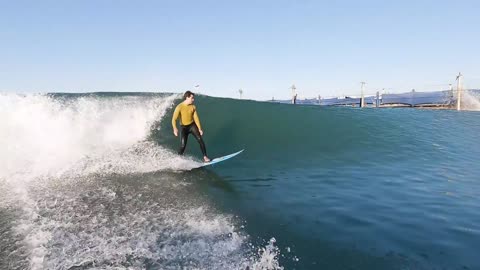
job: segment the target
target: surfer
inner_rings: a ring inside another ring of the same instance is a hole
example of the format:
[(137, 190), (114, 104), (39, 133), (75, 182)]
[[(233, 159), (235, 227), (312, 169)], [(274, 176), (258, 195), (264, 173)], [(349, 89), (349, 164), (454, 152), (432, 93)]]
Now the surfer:
[(184, 95), (184, 101), (176, 106), (172, 119), (173, 132), (175, 136), (178, 136), (177, 120), (180, 115), (181, 133), (181, 146), (179, 152), (180, 155), (183, 155), (186, 147), (188, 136), (191, 132), (198, 142), (200, 146), (203, 156), (204, 162), (211, 162), (207, 155), (206, 150), (205, 144), (202, 138), (203, 132), (197, 112), (194, 104), (194, 94), (190, 91), (186, 91)]

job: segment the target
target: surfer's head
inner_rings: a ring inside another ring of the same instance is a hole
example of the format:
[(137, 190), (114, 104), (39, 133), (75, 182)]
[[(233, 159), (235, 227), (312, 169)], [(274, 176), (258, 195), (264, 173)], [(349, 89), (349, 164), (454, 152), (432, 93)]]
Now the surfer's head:
[(195, 93), (194, 95), (194, 93), (190, 91), (186, 91), (184, 95), (185, 102), (188, 104), (193, 104), (194, 100)]

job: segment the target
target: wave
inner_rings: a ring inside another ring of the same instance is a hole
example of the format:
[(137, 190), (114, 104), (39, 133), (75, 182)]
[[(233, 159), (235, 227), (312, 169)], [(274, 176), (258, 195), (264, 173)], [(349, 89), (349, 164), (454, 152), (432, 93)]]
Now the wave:
[(160, 140), (151, 140), (155, 135), (168, 133), (162, 129), (178, 96), (171, 94), (145, 95), (141, 94), (33, 95), (0, 94), (0, 180), (1, 184), (0, 208), (11, 214), (8, 227), (15, 239), (22, 238), (21, 245), (17, 242), (8, 247), (10, 254), (2, 256), (10, 269), (23, 269), (27, 264), (30, 269), (86, 269), (90, 268), (113, 269), (118, 267), (175, 269), (182, 268), (217, 269), (274, 269), (281, 268), (275, 258), (278, 252), (271, 243), (257, 254), (248, 243), (248, 235), (242, 231), (233, 217), (218, 211), (198, 195), (194, 196), (189, 189), (191, 183), (181, 171), (189, 170), (197, 165), (191, 157), (180, 157), (172, 151), (174, 143), (162, 145)]

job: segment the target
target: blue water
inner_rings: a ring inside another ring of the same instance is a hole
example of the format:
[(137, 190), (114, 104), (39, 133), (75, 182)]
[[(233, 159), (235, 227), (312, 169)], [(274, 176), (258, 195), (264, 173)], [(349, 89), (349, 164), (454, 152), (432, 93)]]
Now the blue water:
[[(67, 127), (82, 131), (87, 140), (68, 132), (59, 138), (76, 138), (71, 145), (84, 145), (97, 140), (96, 146), (80, 148), (83, 155), (64, 154), (77, 165), (67, 164), (57, 168), (41, 159), (23, 161), (17, 157), (0, 179), (7, 183), (0, 206), (0, 228), (9, 238), (0, 257), (13, 268), (68, 268), (75, 264), (82, 269), (118, 267), (141, 269), (273, 269), (277, 268), (292, 269), (480, 269), (477, 250), (480, 245), (480, 168), (478, 164), (480, 124), (478, 112), (439, 110), (298, 106), (198, 96), (196, 101), (210, 157), (222, 156), (241, 149), (246, 150), (235, 158), (207, 168), (190, 169), (188, 159), (200, 160), (200, 150), (195, 140), (189, 140), (186, 157), (180, 158), (174, 154), (180, 143), (172, 134), (170, 121), (173, 105), (181, 101), (166, 94), (107, 94), (53, 96), (48, 99), (27, 97), (29, 103), (16, 99), (13, 103), (18, 115), (34, 104), (42, 113), (58, 103), (63, 104), (48, 118), (48, 127)], [(26, 218), (23, 213), (31, 207), (20, 207), (18, 200), (6, 195), (20, 182), (28, 204), (34, 201), (36, 218)], [(41, 255), (34, 256), (26, 244), (32, 236), (40, 236)], [(12, 129), (12, 115), (8, 115), (6, 123), (17, 136), (2, 136), (12, 142), (25, 136), (20, 128)], [(42, 173), (20, 169), (29, 162), (50, 169)], [(113, 134), (136, 134), (135, 123), (146, 122), (138, 137), (117, 137)], [(29, 224), (33, 230), (15, 236), (11, 233), (22, 224)], [(106, 142), (119, 147), (113, 152), (98, 146)], [(69, 114), (70, 125), (56, 119), (61, 114)], [(50, 155), (61, 150), (38, 147)], [(36, 140), (29, 137), (23, 141), (35, 146)], [(100, 130), (92, 121), (112, 129)], [(72, 252), (62, 256), (61, 246)], [(23, 183), (20, 176), (27, 176), (33, 179)], [(11, 156), (21, 151), (9, 148)], [(164, 112), (157, 115), (150, 113), (156, 109)], [(44, 259), (39, 263), (31, 263), (38, 258)], [(92, 218), (105, 221), (91, 223)], [(17, 256), (7, 255), (16, 250)]]

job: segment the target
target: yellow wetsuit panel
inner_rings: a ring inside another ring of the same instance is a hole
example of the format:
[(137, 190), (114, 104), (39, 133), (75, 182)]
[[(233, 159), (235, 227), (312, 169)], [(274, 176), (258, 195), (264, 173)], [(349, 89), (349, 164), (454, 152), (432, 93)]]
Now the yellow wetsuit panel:
[(180, 124), (185, 126), (195, 122), (198, 127), (199, 130), (202, 130), (199, 118), (196, 109), (195, 105), (187, 105), (182, 102), (176, 107), (172, 118), (172, 125), (175, 129), (176, 125), (176, 121), (180, 115)]

